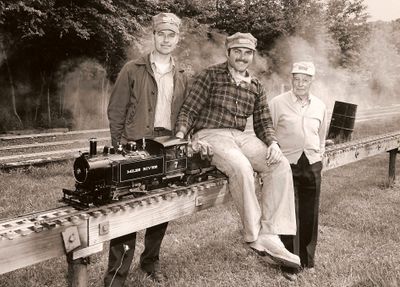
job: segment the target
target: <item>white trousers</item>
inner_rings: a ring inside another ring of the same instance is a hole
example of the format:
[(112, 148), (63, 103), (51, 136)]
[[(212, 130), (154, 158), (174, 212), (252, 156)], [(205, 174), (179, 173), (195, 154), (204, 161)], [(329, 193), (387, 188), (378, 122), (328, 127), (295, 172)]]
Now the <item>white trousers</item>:
[[(253, 134), (246, 133), (235, 129), (202, 129), (195, 135), (199, 140), (208, 142), (212, 147), (214, 154), (212, 162), (215, 166), (229, 178), (229, 188), (235, 205), (240, 215), (244, 231), (244, 241), (249, 242), (256, 241), (259, 235), (265, 234), (296, 235), (296, 222), (293, 183), (291, 168), (288, 161), (284, 156), (280, 163), (269, 166), (266, 165), (267, 146)], [(261, 192), (261, 201), (259, 204), (255, 190), (255, 186), (254, 171), (256, 171), (262, 179), (263, 184)]]

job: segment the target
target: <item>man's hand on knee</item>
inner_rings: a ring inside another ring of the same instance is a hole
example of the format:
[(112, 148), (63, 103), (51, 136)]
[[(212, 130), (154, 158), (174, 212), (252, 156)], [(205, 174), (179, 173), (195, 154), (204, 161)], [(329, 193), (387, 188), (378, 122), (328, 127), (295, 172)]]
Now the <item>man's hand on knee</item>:
[(267, 155), (266, 159), (267, 165), (271, 165), (277, 163), (281, 161), (283, 157), (283, 155), (277, 143), (275, 142), (274, 142), (268, 147), (267, 151)]

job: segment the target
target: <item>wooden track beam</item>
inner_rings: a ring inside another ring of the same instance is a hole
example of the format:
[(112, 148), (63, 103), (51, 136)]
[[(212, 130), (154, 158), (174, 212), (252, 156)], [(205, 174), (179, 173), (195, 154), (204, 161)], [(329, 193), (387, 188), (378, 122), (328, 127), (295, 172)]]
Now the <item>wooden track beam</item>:
[(376, 136), (370, 137), (360, 140), (345, 143), (331, 146), (326, 149), (323, 160), (323, 164), (324, 170), (327, 170), (339, 167), (348, 164), (373, 156), (395, 149), (398, 150), (400, 146), (400, 132), (394, 132), (396, 133), (391, 133), (381, 136)]
[[(24, 235), (19, 236), (12, 239), (0, 238), (0, 274), (6, 273), (14, 270), (35, 264), (52, 258), (59, 257), (66, 254), (65, 251), (63, 241), (61, 234), (69, 227), (67, 226), (60, 226), (48, 229), (44, 228), (43, 230)], [(87, 236), (87, 221), (82, 221), (77, 225), (80, 239), (85, 243)]]

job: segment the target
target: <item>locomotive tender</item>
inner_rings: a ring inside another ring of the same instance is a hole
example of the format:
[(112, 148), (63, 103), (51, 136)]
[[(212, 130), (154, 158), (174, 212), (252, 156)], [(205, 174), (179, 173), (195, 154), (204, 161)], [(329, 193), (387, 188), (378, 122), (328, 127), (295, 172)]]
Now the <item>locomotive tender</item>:
[(198, 153), (193, 153), (189, 141), (169, 136), (151, 138), (145, 138), (127, 143), (124, 147), (120, 144), (117, 148), (105, 146), (101, 154), (97, 154), (97, 143), (95, 139), (91, 139), (89, 152), (82, 153), (75, 161), (73, 167), (75, 182), (75, 190), (63, 189), (63, 201), (73, 205), (88, 207), (94, 205), (103, 205), (119, 199), (127, 195), (137, 196), (153, 189), (173, 184), (178, 185), (183, 185), (206, 179), (210, 172), (215, 172), (216, 170), (207, 159), (202, 159)]

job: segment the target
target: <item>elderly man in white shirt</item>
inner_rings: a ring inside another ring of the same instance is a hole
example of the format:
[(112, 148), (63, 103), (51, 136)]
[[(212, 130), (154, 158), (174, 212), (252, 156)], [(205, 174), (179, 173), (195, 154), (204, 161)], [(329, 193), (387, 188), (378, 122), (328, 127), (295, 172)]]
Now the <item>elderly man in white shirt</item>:
[[(297, 232), (296, 236), (281, 235), (282, 240), (288, 250), (300, 256), (302, 268), (314, 268), (315, 251), (317, 243), (318, 227), (319, 202), (321, 183), (322, 157), (325, 150), (325, 140), (327, 128), (327, 112), (325, 104), (318, 98), (309, 92), (315, 75), (315, 65), (311, 62), (298, 62), (293, 64), (292, 75), (292, 90), (275, 97), (269, 103), (273, 124), (281, 150), (290, 162), (293, 174), (296, 202)], [(291, 280), (295, 280), (299, 271), (294, 269), (284, 269), (284, 276)]]

